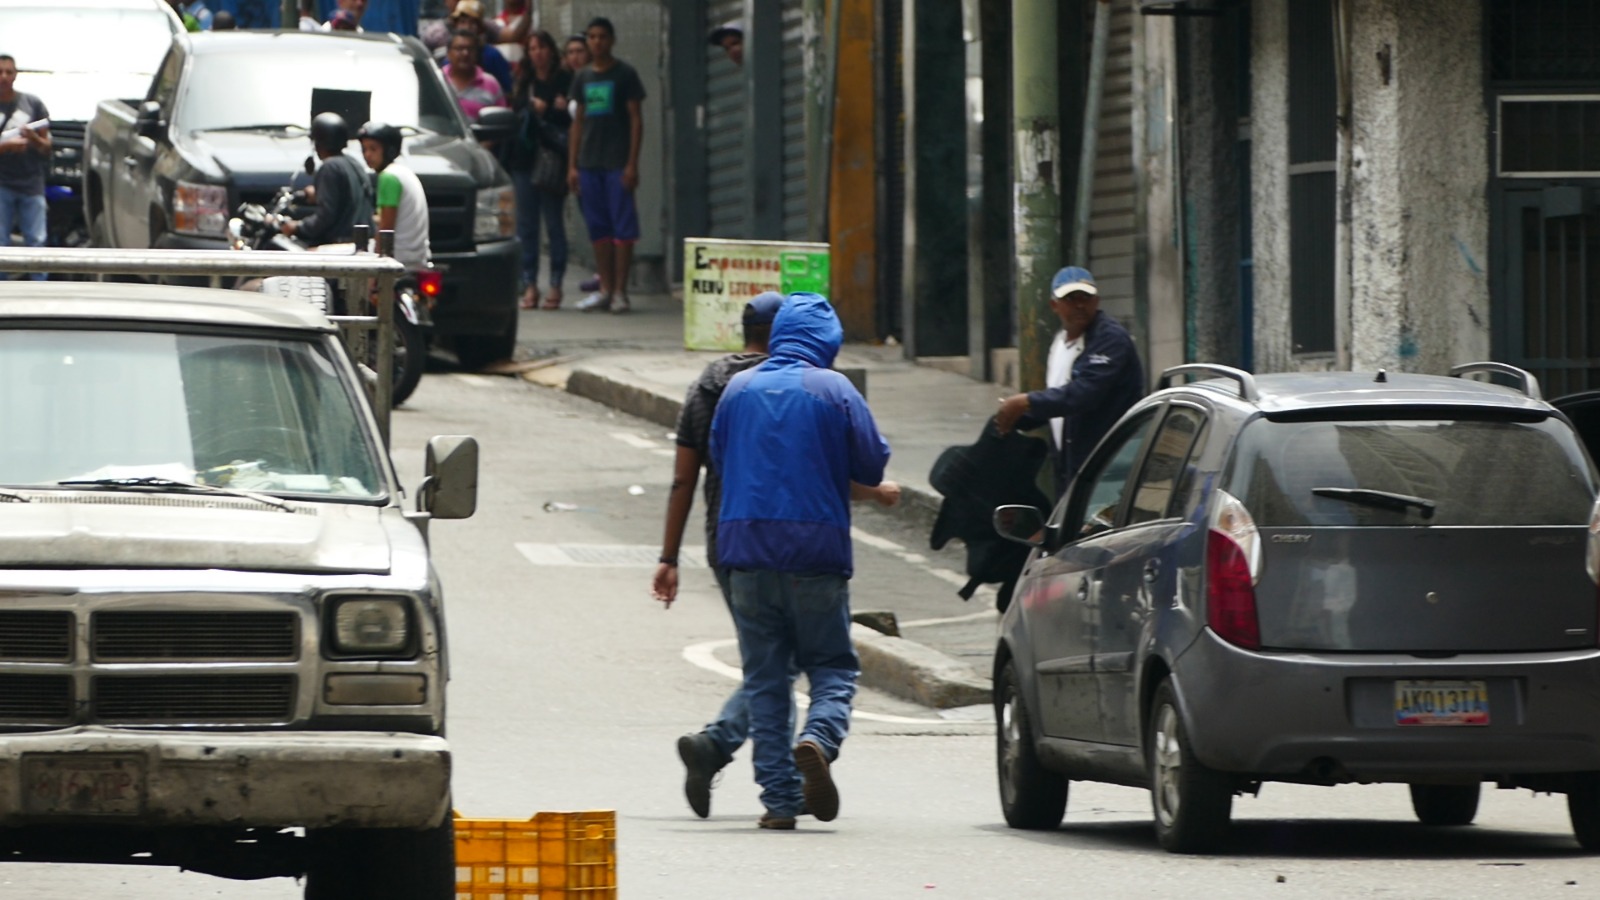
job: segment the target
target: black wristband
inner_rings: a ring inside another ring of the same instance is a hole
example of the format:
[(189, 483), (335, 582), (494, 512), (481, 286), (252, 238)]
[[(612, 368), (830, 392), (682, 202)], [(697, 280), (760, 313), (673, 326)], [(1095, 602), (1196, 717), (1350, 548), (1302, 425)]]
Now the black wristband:
[(659, 563), (674, 567), (678, 567), (678, 559), (675, 557), (662, 556), (658, 558)]

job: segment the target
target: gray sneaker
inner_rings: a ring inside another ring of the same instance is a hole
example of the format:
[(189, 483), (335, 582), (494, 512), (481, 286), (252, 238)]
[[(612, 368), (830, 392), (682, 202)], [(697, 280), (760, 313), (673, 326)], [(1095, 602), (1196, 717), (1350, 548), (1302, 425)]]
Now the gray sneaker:
[(612, 308), (612, 297), (603, 293), (595, 292), (578, 303), (577, 308), (583, 312), (589, 312), (604, 311)]
[(631, 312), (631, 305), (628, 295), (622, 295), (613, 299), (610, 305), (610, 312), (614, 314), (625, 314)]

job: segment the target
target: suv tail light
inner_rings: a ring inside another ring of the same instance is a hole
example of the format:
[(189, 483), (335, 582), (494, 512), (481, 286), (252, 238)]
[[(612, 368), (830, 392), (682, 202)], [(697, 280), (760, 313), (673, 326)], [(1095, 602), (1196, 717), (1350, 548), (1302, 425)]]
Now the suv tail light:
[(1255, 523), (1242, 503), (1224, 491), (1217, 491), (1211, 515), (1207, 540), (1207, 625), (1224, 640), (1246, 649), (1259, 649), (1261, 645), (1254, 587), (1260, 573), (1260, 539)]
[(442, 271), (432, 268), (420, 269), (416, 274), (418, 286), (423, 296), (431, 301), (437, 298), (442, 288)]

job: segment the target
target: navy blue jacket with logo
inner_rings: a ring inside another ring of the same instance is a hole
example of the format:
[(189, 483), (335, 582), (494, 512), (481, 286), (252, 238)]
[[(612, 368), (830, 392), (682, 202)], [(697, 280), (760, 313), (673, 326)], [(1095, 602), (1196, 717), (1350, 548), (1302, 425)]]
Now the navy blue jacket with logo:
[(1131, 337), (1122, 324), (1100, 310), (1085, 331), (1083, 348), (1072, 366), (1072, 377), (1065, 385), (1029, 392), (1029, 412), (1018, 422), (1021, 428), (1038, 427), (1057, 417), (1064, 418), (1061, 445), (1052, 447), (1056, 465), (1056, 492), (1061, 495), (1087, 456), (1110, 429), (1144, 394), (1145, 379), (1141, 362)]

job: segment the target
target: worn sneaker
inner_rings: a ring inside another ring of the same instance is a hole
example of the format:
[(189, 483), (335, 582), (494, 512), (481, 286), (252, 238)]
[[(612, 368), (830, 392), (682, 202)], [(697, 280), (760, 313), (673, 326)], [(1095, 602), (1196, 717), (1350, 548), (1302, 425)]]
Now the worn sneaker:
[(591, 292), (598, 291), (600, 287), (600, 278), (596, 275), (579, 282), (579, 291)]
[(621, 295), (614, 298), (609, 309), (612, 314), (625, 314), (631, 312), (631, 305), (628, 295)]
[(796, 826), (796, 818), (791, 816), (778, 816), (768, 812), (761, 817), (758, 822), (759, 828), (770, 830), (794, 830)]
[(719, 755), (709, 736), (702, 732), (684, 735), (678, 739), (677, 750), (686, 770), (684, 792), (691, 808), (699, 818), (709, 817), (712, 781), (722, 766)]
[(821, 822), (831, 821), (838, 815), (839, 797), (831, 776), (829, 762), (823, 749), (812, 740), (803, 740), (794, 747), (794, 759), (803, 779), (802, 791), (806, 810)]
[(608, 295), (596, 291), (585, 298), (576, 305), (581, 312), (589, 312), (604, 311), (612, 307), (612, 298)]

